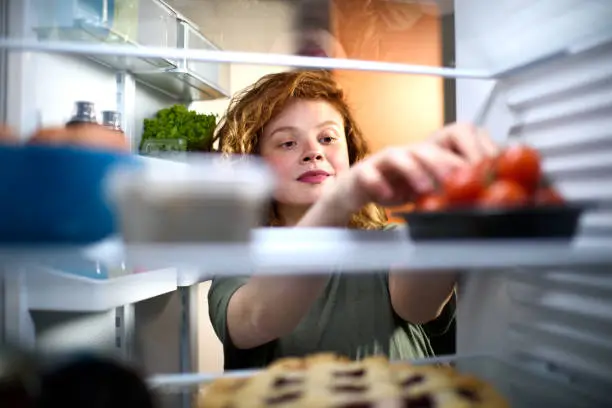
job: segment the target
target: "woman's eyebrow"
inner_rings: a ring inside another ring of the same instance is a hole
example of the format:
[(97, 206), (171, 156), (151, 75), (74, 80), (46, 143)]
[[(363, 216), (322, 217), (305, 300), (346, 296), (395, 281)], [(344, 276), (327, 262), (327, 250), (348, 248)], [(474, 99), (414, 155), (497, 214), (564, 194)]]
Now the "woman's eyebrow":
[(277, 133), (286, 132), (294, 132), (299, 129), (293, 126), (282, 126), (273, 130), (270, 134), (271, 137)]
[(335, 126), (342, 126), (341, 124), (336, 121), (332, 120), (329, 120), (322, 122), (316, 126), (319, 128), (320, 128), (332, 125)]
[[(280, 126), (280, 127), (274, 129), (270, 134), (271, 137), (277, 133), (286, 132), (294, 132), (298, 130), (300, 130), (296, 127), (288, 125), (284, 126)], [(318, 124), (316, 127), (320, 129), (321, 128), (328, 126), (334, 126), (341, 127), (341, 123), (340, 125), (337, 121), (331, 120), (327, 120)]]

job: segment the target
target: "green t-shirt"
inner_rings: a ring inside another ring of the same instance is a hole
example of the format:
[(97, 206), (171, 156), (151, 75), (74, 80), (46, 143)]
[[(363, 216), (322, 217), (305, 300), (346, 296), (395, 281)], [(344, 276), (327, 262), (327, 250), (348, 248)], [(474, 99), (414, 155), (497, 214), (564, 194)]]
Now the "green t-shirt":
[(232, 343), (227, 331), (226, 319), (229, 300), (236, 290), (249, 281), (247, 277), (214, 278), (208, 297), (210, 318), (217, 335), (224, 345), (225, 370), (263, 367), (275, 360), (282, 357), (304, 356), (312, 353), (329, 351), (345, 355), (355, 359), (375, 354), (383, 354), (394, 360), (408, 360), (418, 358), (430, 357), (434, 355), (428, 336), (441, 334), (447, 330), (455, 316), (454, 301), (449, 303), (439, 318), (426, 325), (415, 325), (402, 320), (392, 309), (390, 298), (387, 272), (366, 275), (344, 274), (332, 274), (323, 292), (294, 331), (289, 335), (255, 348), (246, 350), (237, 349)]

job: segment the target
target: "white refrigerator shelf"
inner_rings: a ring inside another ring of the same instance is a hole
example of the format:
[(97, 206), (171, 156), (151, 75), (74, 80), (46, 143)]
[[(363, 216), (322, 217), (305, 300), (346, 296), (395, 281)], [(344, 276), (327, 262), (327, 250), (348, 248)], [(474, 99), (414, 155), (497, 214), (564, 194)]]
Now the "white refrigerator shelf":
[(23, 269), (25, 280), (24, 288), (29, 310), (94, 312), (110, 310), (114, 308), (148, 299), (176, 290), (177, 272), (175, 268), (171, 268), (137, 273), (106, 279), (94, 279), (58, 271), (40, 266), (29, 266)]
[[(327, 228), (296, 229), (284, 228), (266, 228), (254, 230), (251, 242), (231, 244), (213, 243), (191, 244), (122, 244), (119, 240), (86, 248), (0, 248), (0, 265), (38, 262), (44, 264), (45, 259), (70, 259), (78, 255), (94, 260), (101, 260), (105, 265), (126, 263), (128, 267), (144, 268), (150, 270), (177, 268), (179, 286), (189, 285), (215, 275), (330, 273), (337, 271), (357, 273), (394, 269), (410, 271), (439, 270), (484, 270), (527, 267), (535, 268), (608, 265), (612, 264), (612, 253), (609, 242), (598, 243), (581, 239), (570, 241), (546, 240), (528, 240), (450, 241), (415, 243), (409, 240), (404, 229), (389, 231), (361, 231)], [(4, 267), (10, 271), (16, 268)]]
[(491, 74), (487, 71), (475, 69), (459, 69), (447, 67), (441, 67), (350, 59), (319, 57), (308, 57), (292, 55), (235, 51), (147, 47), (134, 47), (122, 45), (113, 45), (69, 42), (63, 41), (48, 41), (42, 42), (34, 40), (8, 39), (0, 39), (0, 49), (23, 51), (82, 55), (99, 58), (109, 56), (148, 59), (187, 60), (195, 62), (248, 64), (253, 65), (299, 67), (321, 69), (336, 69), (421, 75), (429, 75), (452, 78), (492, 79)]
[(306, 68), (351, 70), (437, 76), (445, 78), (489, 79), (508, 77), (552, 61), (602, 48), (612, 42), (612, 35), (607, 31), (600, 35), (587, 38), (580, 42), (564, 46), (534, 58), (523, 60), (510, 66), (501, 66), (491, 70), (462, 68), (440, 67), (341, 58), (309, 57), (291, 55), (234, 51), (151, 47), (147, 46), (137, 47), (122, 45), (79, 43), (64, 41), (44, 41), (16, 39), (0, 39), (0, 49), (19, 51), (83, 55), (98, 59), (113, 57), (120, 60), (124, 57), (148, 60), (181, 60), (222, 64), (232, 63), (271, 66), (301, 67)]

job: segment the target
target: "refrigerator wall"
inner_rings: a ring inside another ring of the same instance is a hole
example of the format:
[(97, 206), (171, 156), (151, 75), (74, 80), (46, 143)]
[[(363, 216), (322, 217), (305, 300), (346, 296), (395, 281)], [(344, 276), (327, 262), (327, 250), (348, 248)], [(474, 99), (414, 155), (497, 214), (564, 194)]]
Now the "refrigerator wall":
[[(583, 246), (612, 247), (612, 130), (612, 5), (605, 1), (507, 1), (464, 0), (456, 2), (456, 50), (458, 67), (479, 66), (499, 72), (499, 79), (489, 81), (457, 80), (457, 107), (459, 120), (475, 121), (488, 129), (498, 138), (527, 141), (543, 153), (545, 171), (568, 199), (593, 201), (602, 207), (588, 212), (582, 219), (579, 242)], [(612, 384), (609, 375), (612, 365), (612, 276), (610, 268), (580, 268), (568, 266), (546, 270), (520, 269), (497, 274), (468, 274), (462, 286), (458, 316), (458, 353), (495, 353), (556, 378), (569, 388), (587, 390), (602, 397)]]
[[(0, 122), (5, 122), (6, 118), (7, 100), (7, 96), (6, 92), (8, 75), (8, 63), (7, 52), (4, 50), (0, 52)], [(0, 36), (6, 36), (8, 33), (8, 0), (0, 0)]]

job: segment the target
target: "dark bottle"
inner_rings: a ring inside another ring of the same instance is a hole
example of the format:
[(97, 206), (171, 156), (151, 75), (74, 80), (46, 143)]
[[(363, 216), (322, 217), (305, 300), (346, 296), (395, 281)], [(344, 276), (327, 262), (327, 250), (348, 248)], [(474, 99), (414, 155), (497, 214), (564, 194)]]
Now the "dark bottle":
[(81, 125), (86, 124), (98, 124), (95, 111), (94, 103), (85, 101), (77, 101), (75, 104), (75, 112), (73, 116), (70, 120), (66, 125), (68, 127)]
[(102, 111), (102, 125), (107, 128), (113, 130), (123, 132), (121, 126), (121, 117), (119, 112), (113, 111)]

